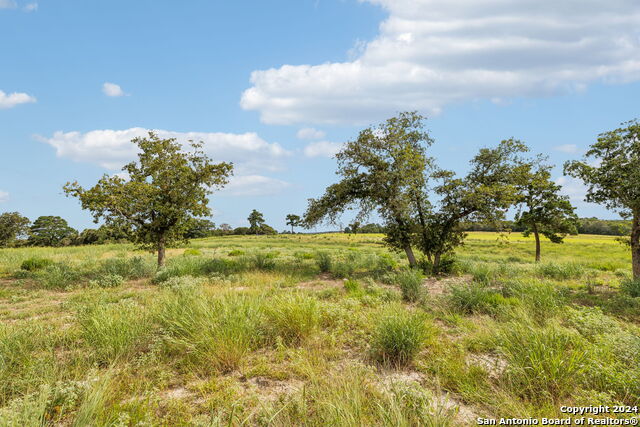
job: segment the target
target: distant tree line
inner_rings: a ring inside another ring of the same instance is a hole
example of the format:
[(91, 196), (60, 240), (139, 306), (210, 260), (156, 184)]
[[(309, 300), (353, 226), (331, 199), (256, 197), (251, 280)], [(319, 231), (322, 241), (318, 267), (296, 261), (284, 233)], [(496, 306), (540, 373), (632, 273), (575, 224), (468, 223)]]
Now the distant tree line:
[[(607, 235), (616, 236), (624, 236), (629, 235), (631, 227), (631, 221), (625, 220), (605, 220), (592, 217), (590, 218), (579, 218), (577, 222), (577, 230), (579, 234)], [(488, 223), (469, 223), (464, 227), (468, 231), (486, 231), (495, 232), (504, 231), (523, 232), (526, 228), (513, 221), (506, 220), (500, 224)]]

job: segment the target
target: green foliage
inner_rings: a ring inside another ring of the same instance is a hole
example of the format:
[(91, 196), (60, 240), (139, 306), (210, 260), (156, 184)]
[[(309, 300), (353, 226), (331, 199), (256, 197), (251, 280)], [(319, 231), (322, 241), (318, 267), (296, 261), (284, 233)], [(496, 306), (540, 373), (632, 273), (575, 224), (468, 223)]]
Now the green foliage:
[(396, 308), (389, 311), (377, 324), (371, 340), (372, 357), (380, 363), (399, 366), (409, 365), (423, 348), (427, 340), (433, 333), (433, 328), (424, 314), (420, 313), (412, 313), (402, 308)]
[(631, 297), (636, 298), (640, 298), (640, 279), (628, 279), (622, 281), (620, 285), (620, 290)]
[(249, 230), (251, 234), (260, 234), (259, 232), (261, 228), (265, 223), (263, 214), (255, 209), (254, 208), (247, 219), (250, 225)]
[(425, 291), (423, 283), (425, 278), (417, 271), (413, 269), (407, 269), (396, 273), (394, 282), (399, 286), (402, 294), (402, 299), (406, 302), (418, 302), (423, 295)]
[(350, 279), (344, 281), (344, 289), (345, 289), (347, 293), (353, 294), (357, 294), (362, 293), (362, 287), (358, 281)]
[(111, 258), (104, 261), (100, 269), (103, 274), (110, 275), (117, 275), (129, 280), (135, 280), (151, 276), (154, 272), (154, 266), (144, 258), (139, 256), (133, 256), (135, 257), (119, 258)]
[(228, 254), (228, 256), (232, 257), (241, 256), (245, 254), (245, 251), (238, 249), (233, 249), (235, 250), (231, 250)]
[(158, 266), (164, 266), (164, 253), (166, 245), (183, 238), (195, 218), (211, 214), (207, 196), (213, 188), (224, 186), (232, 170), (232, 165), (227, 163), (213, 164), (202, 150), (202, 143), (190, 142), (190, 151), (186, 151), (174, 138), (161, 139), (151, 131), (147, 138), (136, 138), (131, 141), (141, 149), (138, 155), (138, 163), (134, 162), (125, 165), (123, 170), (130, 177), (126, 180), (118, 175), (109, 176), (105, 175), (93, 188), (86, 190), (76, 182), (66, 184), (63, 189), (67, 195), (79, 198), (83, 208), (91, 211), (96, 221), (102, 218), (109, 225), (124, 226), (133, 240), (143, 247), (156, 249), (158, 253)]
[(517, 299), (506, 297), (496, 290), (487, 287), (479, 283), (474, 282), (467, 285), (457, 285), (449, 287), (448, 301), (452, 309), (460, 313), (471, 314), (477, 313), (482, 314), (498, 314), (506, 308), (511, 307), (517, 304)]
[(316, 263), (319, 268), (321, 273), (326, 273), (332, 270), (333, 262), (333, 258), (329, 253), (325, 252), (319, 252), (316, 256)]
[(290, 294), (285, 296), (274, 298), (266, 308), (266, 327), (272, 337), (283, 340), (281, 341), (288, 345), (298, 345), (310, 337), (319, 328), (321, 316), (320, 307), (316, 299), (297, 294)]
[(17, 212), (6, 212), (1, 214), (0, 215), (0, 247), (6, 247), (11, 246), (17, 243), (18, 239), (28, 236), (30, 220), (28, 218), (24, 217)]
[(286, 225), (292, 226), (291, 227), (291, 232), (294, 233), (294, 227), (296, 227), (302, 225), (302, 218), (298, 215), (292, 214), (288, 214), (286, 217)]
[(77, 235), (77, 231), (67, 225), (67, 221), (60, 217), (56, 216), (41, 216), (34, 221), (30, 228), (28, 243), (34, 246), (67, 246), (72, 244), (72, 239)]
[(21, 264), (20, 269), (27, 271), (35, 271), (40, 270), (44, 268), (53, 264), (53, 261), (46, 258), (32, 257), (24, 260)]
[(577, 279), (582, 277), (585, 273), (584, 267), (576, 263), (552, 263), (539, 264), (536, 268), (537, 274), (543, 277), (559, 280)]
[(89, 282), (89, 286), (96, 288), (113, 288), (121, 286), (125, 281), (123, 277), (119, 275), (115, 274), (108, 274), (99, 277), (96, 279)]
[(184, 250), (183, 255), (184, 256), (201, 256), (202, 254), (202, 252), (198, 249), (192, 248), (188, 248)]
[(250, 261), (253, 267), (259, 270), (263, 270), (268, 271), (273, 270), (276, 266), (275, 255), (268, 253), (258, 252), (251, 255)]
[(77, 287), (82, 277), (81, 273), (68, 264), (63, 262), (59, 262), (47, 266), (43, 269), (36, 272), (36, 277), (38, 281), (44, 288), (49, 289), (67, 290), (73, 287)]

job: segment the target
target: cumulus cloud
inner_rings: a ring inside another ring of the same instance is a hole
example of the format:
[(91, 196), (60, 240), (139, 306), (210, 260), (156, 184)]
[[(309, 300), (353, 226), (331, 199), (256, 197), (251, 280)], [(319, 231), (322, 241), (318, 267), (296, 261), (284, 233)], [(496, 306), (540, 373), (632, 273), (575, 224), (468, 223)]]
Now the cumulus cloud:
[(102, 90), (105, 95), (109, 97), (121, 97), (126, 95), (120, 86), (116, 84), (108, 82), (104, 82)]
[(25, 93), (19, 93), (15, 92), (10, 94), (8, 94), (0, 90), (0, 109), (7, 109), (12, 108), (20, 104), (31, 103), (36, 102), (36, 98)]
[(503, 103), (514, 97), (537, 97), (582, 90), (593, 82), (627, 82), (640, 80), (640, 4), (635, 0), (429, 0), (359, 0), (379, 5), (389, 12), (387, 19), (381, 23), (378, 36), (364, 45), (359, 43), (352, 60), (318, 65), (284, 65), (279, 68), (254, 71), (251, 77), (252, 86), (242, 94), (241, 104), (244, 109), (259, 111), (263, 122), (273, 124), (311, 123), (368, 123), (400, 110), (415, 109), (435, 114), (448, 104), (472, 100), (498, 100)]
[(271, 196), (279, 194), (291, 186), (290, 183), (275, 178), (259, 175), (247, 175), (243, 176), (234, 176), (220, 193), (222, 195), (242, 197), (267, 196)]
[(9, 193), (5, 191), (0, 190), (0, 203), (2, 203), (8, 201), (9, 197)]
[[(261, 170), (274, 171), (282, 169), (282, 160), (292, 154), (277, 143), (270, 143), (262, 139), (255, 133), (233, 134), (227, 133), (175, 132), (163, 130), (156, 130), (157, 135), (162, 138), (175, 138), (181, 143), (191, 140), (204, 142), (203, 150), (216, 161), (229, 161), (235, 164), (235, 173), (240, 174), (253, 173)], [(118, 170), (125, 164), (135, 159), (137, 152), (137, 146), (131, 143), (132, 138), (146, 136), (149, 130), (142, 128), (132, 128), (124, 130), (96, 130), (84, 133), (78, 132), (56, 132), (50, 137), (37, 136), (38, 139), (54, 147), (58, 156), (68, 158), (80, 162), (95, 164), (110, 170)]]
[(320, 141), (309, 144), (305, 147), (303, 151), (305, 156), (310, 158), (319, 157), (327, 157), (331, 158), (340, 151), (344, 144), (339, 143), (324, 141)]
[(26, 12), (36, 12), (38, 9), (38, 3), (29, 3), (24, 6), (23, 9)]
[(579, 148), (574, 144), (564, 144), (566, 145), (561, 145), (554, 147), (555, 150), (561, 152), (570, 154), (574, 154), (579, 153)]
[(12, 9), (17, 7), (17, 5), (15, 1), (13, 0), (0, 0), (0, 9)]
[(571, 177), (562, 176), (556, 179), (555, 183), (562, 186), (561, 193), (567, 195), (570, 199), (572, 203), (576, 204), (580, 204), (584, 203), (584, 202), (588, 188), (581, 180)]
[(318, 130), (314, 128), (303, 128), (298, 131), (296, 135), (298, 139), (315, 140), (321, 139), (325, 137), (325, 132)]

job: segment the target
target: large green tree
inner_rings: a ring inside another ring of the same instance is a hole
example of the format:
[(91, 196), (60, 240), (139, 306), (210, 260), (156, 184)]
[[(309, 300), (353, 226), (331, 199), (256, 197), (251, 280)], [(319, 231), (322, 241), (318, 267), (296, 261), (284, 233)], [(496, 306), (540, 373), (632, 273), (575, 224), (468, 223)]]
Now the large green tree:
[(174, 138), (162, 139), (150, 131), (147, 137), (133, 139), (132, 143), (139, 147), (138, 161), (129, 163), (122, 168), (127, 177), (105, 175), (91, 189), (85, 189), (76, 182), (65, 184), (64, 189), (67, 195), (79, 198), (83, 208), (91, 211), (96, 222), (102, 218), (106, 223), (126, 227), (131, 239), (142, 247), (157, 250), (158, 268), (164, 267), (166, 246), (177, 240), (183, 240), (185, 232), (192, 223), (192, 218), (205, 217), (211, 214), (208, 196), (213, 189), (225, 186), (234, 166), (226, 162), (214, 163), (202, 150), (203, 143), (190, 141), (186, 150)]
[(30, 220), (17, 212), (6, 212), (0, 215), (0, 247), (5, 247), (14, 245), (20, 238), (24, 238), (28, 236)]
[(566, 163), (564, 168), (566, 174), (581, 179), (588, 187), (585, 201), (603, 204), (609, 209), (617, 211), (625, 218), (632, 218), (632, 224), (630, 238), (630, 243), (632, 254), (632, 268), (634, 280), (640, 278), (640, 122), (635, 120), (621, 124), (620, 128), (600, 134), (596, 142), (589, 148), (583, 161), (571, 161)]
[(444, 170), (435, 170), (430, 177), (437, 183), (433, 187), (433, 192), (437, 201), (431, 210), (423, 214), (418, 213), (420, 230), (417, 234), (418, 244), (420, 248), (430, 261), (435, 272), (439, 270), (442, 256), (452, 251), (463, 243), (466, 236), (465, 229), (465, 221), (472, 221), (496, 223), (503, 219), (507, 211), (517, 199), (517, 191), (515, 183), (515, 169), (521, 154), (527, 151), (527, 146), (518, 140), (511, 139), (503, 141), (495, 148), (482, 148), (470, 163), (470, 170), (465, 177), (456, 177), (455, 172)]
[(578, 218), (574, 212), (575, 208), (571, 204), (568, 196), (558, 194), (562, 187), (551, 181), (551, 172), (552, 166), (546, 163), (546, 157), (539, 156), (522, 163), (516, 170), (516, 180), (518, 193), (517, 198), (518, 211), (515, 217), (515, 226), (523, 228), (523, 235), (527, 237), (533, 234), (536, 248), (535, 259), (538, 263), (541, 258), (541, 246), (540, 237), (541, 233), (553, 243), (562, 243), (567, 234), (577, 234)]
[(66, 220), (58, 216), (41, 216), (34, 221), (30, 228), (28, 243), (34, 246), (61, 246), (71, 244), (73, 239), (77, 236), (77, 231), (68, 225)]
[(411, 266), (416, 265), (416, 259), (412, 248), (416, 225), (416, 212), (424, 216), (430, 204), (425, 196), (427, 171), (431, 168), (432, 160), (426, 154), (426, 149), (433, 141), (424, 127), (424, 118), (415, 112), (403, 112), (376, 127), (367, 128), (360, 132), (358, 138), (345, 144), (344, 148), (336, 155), (338, 166), (337, 175), (341, 177), (340, 181), (328, 187), (322, 197), (310, 200), (303, 220), (309, 228), (325, 220), (333, 224), (340, 214), (349, 209), (357, 209), (357, 220), (362, 220), (375, 211), (384, 219), (386, 227), (385, 241), (391, 248), (405, 252)]

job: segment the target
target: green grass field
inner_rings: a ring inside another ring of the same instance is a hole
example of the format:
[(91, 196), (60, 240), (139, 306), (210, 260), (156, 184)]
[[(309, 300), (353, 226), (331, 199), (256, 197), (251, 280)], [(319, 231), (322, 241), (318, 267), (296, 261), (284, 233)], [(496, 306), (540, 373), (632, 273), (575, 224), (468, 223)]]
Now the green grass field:
[(622, 289), (631, 277), (629, 250), (608, 236), (570, 236), (563, 245), (543, 242), (541, 264), (535, 265), (533, 241), (516, 234), (470, 233), (447, 277), (423, 278), (408, 270), (402, 254), (390, 252), (381, 244), (382, 235), (314, 235), (232, 236), (196, 240), (186, 247), (169, 249), (167, 268), (156, 274), (153, 254), (137, 251), (130, 245), (0, 249), (0, 426), (64, 425), (75, 426), (203, 426), (234, 425), (437, 426), (476, 425), (476, 417), (563, 417), (561, 405), (640, 405), (640, 300)]

